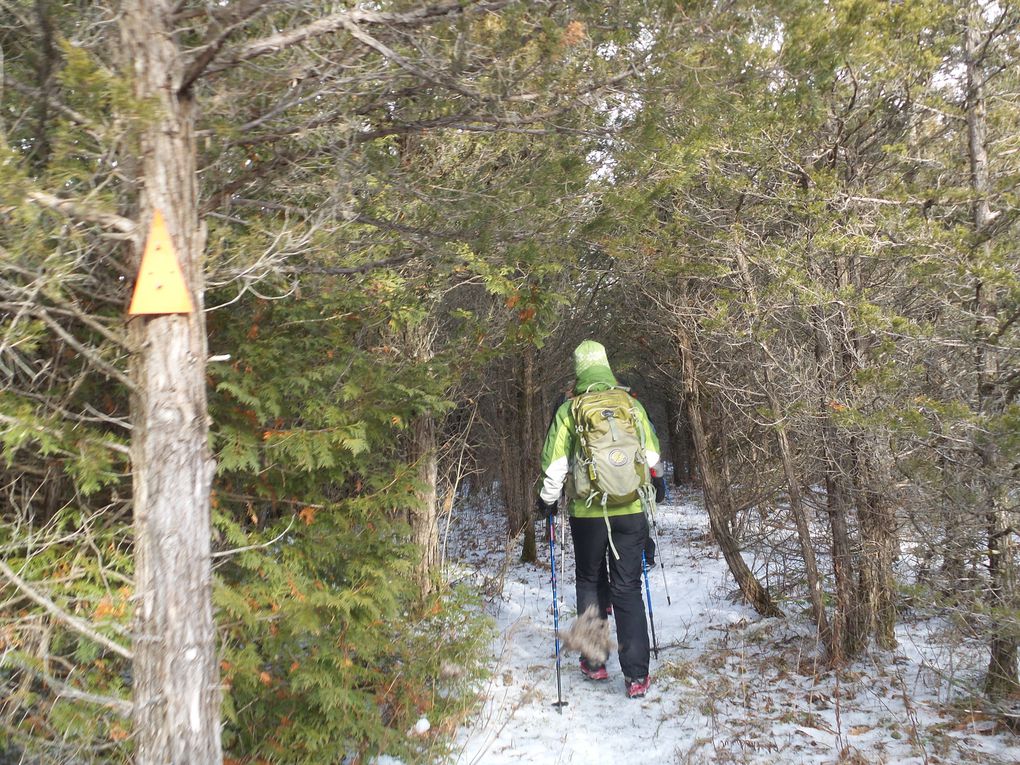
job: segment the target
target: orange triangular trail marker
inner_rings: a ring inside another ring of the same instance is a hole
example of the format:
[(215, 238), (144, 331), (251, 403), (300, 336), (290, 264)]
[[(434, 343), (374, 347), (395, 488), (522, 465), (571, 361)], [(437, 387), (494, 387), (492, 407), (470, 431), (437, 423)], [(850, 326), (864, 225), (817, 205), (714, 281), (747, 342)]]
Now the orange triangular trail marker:
[(140, 265), (139, 272), (128, 314), (133, 315), (172, 314), (178, 313), (191, 314), (194, 310), (193, 303), (162, 214), (157, 208), (154, 213)]

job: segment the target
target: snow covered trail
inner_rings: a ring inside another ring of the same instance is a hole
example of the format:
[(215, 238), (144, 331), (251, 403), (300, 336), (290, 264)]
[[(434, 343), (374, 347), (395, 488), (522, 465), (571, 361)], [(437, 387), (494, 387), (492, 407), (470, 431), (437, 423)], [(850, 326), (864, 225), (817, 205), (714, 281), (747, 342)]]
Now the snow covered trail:
[[(615, 653), (608, 662), (610, 681), (597, 683), (581, 678), (576, 655), (562, 655), (562, 691), (567, 704), (560, 713), (552, 705), (557, 698), (552, 607), (547, 544), (540, 542), (540, 565), (516, 563), (517, 548), (502, 550), (496, 530), (505, 525), (497, 513), (477, 512), (451, 530), (451, 552), (493, 595), (488, 607), (499, 632), (492, 645), (491, 674), (483, 693), (482, 711), (458, 733), (451, 765), (553, 764), (766, 763), (1007, 763), (1020, 762), (1020, 738), (991, 731), (988, 721), (945, 712), (946, 686), (928, 659), (938, 652), (939, 630), (923, 623), (901, 628), (899, 651), (872, 656), (837, 676), (818, 665), (809, 622), (800, 618), (762, 620), (750, 609), (732, 601), (733, 585), (717, 549), (704, 540), (707, 518), (694, 496), (659, 509), (660, 565), (649, 574), (659, 656), (650, 663), (653, 683), (645, 699), (627, 700)], [(568, 534), (556, 547), (565, 556), (565, 575), (559, 579), (561, 631), (574, 619), (573, 558)], [(668, 606), (663, 571), (672, 603)]]
[[(492, 603), (500, 634), (494, 651), (496, 658), (484, 708), (474, 727), (461, 733), (459, 763), (619, 763), (639, 752), (645, 763), (673, 762), (683, 720), (689, 717), (686, 707), (692, 702), (658, 675), (663, 663), (681, 659), (686, 650), (676, 644), (695, 646), (703, 636), (694, 635), (692, 628), (705, 620), (708, 607), (721, 622), (738, 621), (752, 616), (744, 608), (724, 606), (717, 602), (707, 605), (706, 582), (714, 579), (712, 589), (718, 589), (721, 570), (718, 562), (663, 537), (659, 560), (665, 560), (672, 606), (667, 606), (662, 574), (658, 568), (649, 571), (656, 631), (661, 646), (658, 661), (652, 660), (653, 685), (645, 699), (629, 700), (624, 695), (623, 678), (614, 654), (609, 660), (610, 681), (596, 683), (583, 679), (578, 670), (576, 653), (562, 658), (562, 689), (567, 705), (559, 714), (552, 705), (557, 696), (547, 544), (544, 566), (513, 565), (505, 581), (502, 596)], [(560, 580), (561, 628), (565, 628), (576, 614), (572, 572), (573, 558), (568, 534), (558, 553), (564, 553), (566, 576)], [(683, 526), (684, 520), (678, 508), (670, 511), (671, 524)], [(686, 538), (696, 535), (693, 518)], [(673, 560), (686, 559), (682, 569)]]

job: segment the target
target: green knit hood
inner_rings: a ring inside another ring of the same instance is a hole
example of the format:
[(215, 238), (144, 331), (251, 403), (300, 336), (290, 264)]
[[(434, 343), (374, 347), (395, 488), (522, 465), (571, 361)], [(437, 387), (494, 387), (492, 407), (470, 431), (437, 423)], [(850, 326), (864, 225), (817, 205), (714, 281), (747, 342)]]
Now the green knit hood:
[(574, 352), (575, 374), (576, 378), (575, 393), (583, 393), (594, 387), (598, 389), (605, 387), (612, 387), (618, 384), (609, 365), (604, 346), (594, 341), (586, 340), (577, 347)]

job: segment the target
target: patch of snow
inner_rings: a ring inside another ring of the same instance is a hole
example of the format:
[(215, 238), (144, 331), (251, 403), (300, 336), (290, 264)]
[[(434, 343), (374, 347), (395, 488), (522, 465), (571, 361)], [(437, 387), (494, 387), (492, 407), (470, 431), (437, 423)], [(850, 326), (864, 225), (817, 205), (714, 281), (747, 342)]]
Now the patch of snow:
[(431, 728), (430, 722), (424, 715), (418, 719), (412, 729), (411, 734), (418, 736), (424, 736)]

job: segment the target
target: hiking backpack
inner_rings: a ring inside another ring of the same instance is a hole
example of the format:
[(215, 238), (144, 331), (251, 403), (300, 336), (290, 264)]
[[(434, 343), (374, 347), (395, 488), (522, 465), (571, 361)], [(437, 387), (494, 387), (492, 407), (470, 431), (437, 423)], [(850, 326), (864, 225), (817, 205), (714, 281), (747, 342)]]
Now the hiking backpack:
[(573, 497), (584, 500), (588, 506), (597, 505), (612, 507), (628, 504), (641, 498), (641, 492), (652, 483), (644, 445), (645, 430), (638, 413), (638, 406), (625, 388), (612, 388), (605, 390), (591, 391), (578, 395), (570, 405), (578, 439), (570, 476), (572, 485), (567, 488)]

